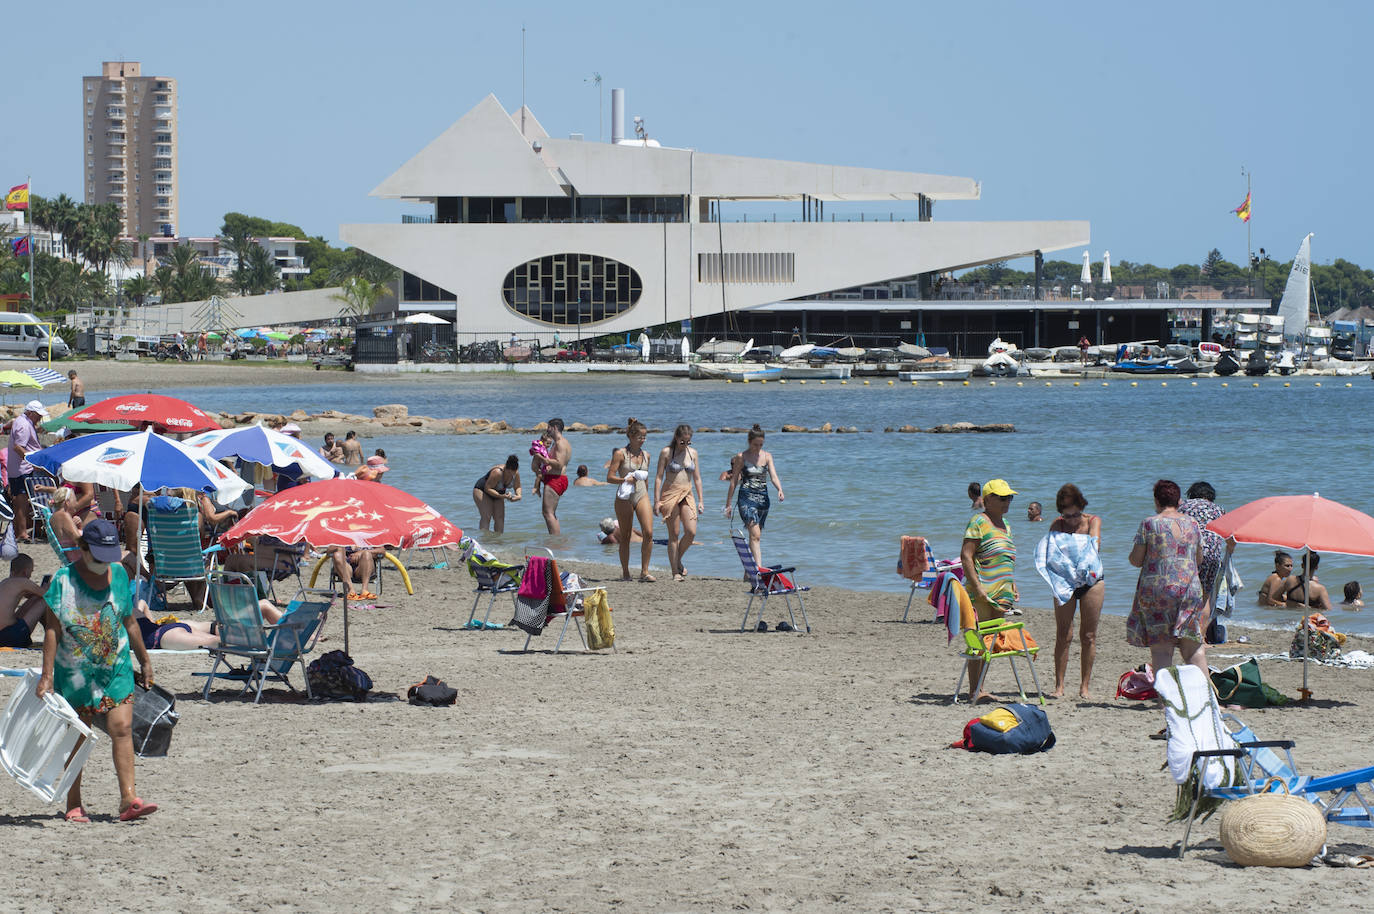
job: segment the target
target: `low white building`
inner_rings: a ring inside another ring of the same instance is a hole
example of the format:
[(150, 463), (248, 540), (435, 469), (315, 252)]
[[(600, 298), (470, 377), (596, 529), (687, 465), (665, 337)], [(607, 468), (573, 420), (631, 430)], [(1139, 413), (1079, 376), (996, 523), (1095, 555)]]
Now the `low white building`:
[[(400, 308), (453, 313), (458, 332), (560, 336), (622, 332), (672, 322), (706, 319), (873, 284), (913, 280), (929, 274), (1088, 244), (1090, 227), (1085, 221), (931, 222), (934, 201), (979, 199), (980, 184), (969, 178), (722, 155), (623, 139), (623, 101), (613, 92), (611, 144), (550, 137), (527, 108), (511, 115), (490, 95), (373, 190), (371, 195), (432, 205), (432, 215), (403, 218), (402, 223), (341, 225), (341, 239), (404, 270)], [(826, 203), (902, 201), (917, 214), (911, 221), (824, 221)], [(742, 201), (788, 202), (801, 216), (794, 222), (722, 222), (719, 207)]]

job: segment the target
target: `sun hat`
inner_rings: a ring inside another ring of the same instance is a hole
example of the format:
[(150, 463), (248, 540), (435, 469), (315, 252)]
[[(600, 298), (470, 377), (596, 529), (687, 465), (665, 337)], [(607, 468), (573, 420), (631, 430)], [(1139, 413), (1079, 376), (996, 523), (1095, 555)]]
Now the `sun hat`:
[(294, 423), (288, 423), (281, 427), (280, 431), (284, 434), (298, 434), (302, 431), (298, 424)]
[(104, 519), (97, 519), (84, 526), (80, 539), (88, 548), (93, 558), (98, 561), (111, 563), (120, 561), (122, 554), (118, 533), (113, 523)]
[(48, 417), (48, 413), (46, 409), (40, 401), (35, 399), (28, 402), (25, 407), (25, 412), (35, 412), (46, 418)]
[(384, 458), (377, 456), (372, 456), (367, 458), (366, 465), (380, 473), (388, 471), (389, 469)]
[(1017, 494), (1004, 479), (998, 478), (989, 481), (982, 486), (982, 495), (985, 497), (989, 495), (1006, 496)]

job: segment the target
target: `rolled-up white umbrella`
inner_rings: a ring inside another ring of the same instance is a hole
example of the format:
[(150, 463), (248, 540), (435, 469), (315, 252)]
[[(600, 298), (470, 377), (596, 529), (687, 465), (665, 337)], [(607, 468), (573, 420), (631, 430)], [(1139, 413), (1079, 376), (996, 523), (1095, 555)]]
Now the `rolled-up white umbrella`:
[(1104, 251), (1103, 259), (1102, 278), (1102, 284), (1107, 285), (1112, 284), (1110, 253), (1109, 251)]
[(1083, 253), (1083, 264), (1079, 282), (1087, 286), (1092, 283), (1090, 263), (1090, 253), (1086, 249)]

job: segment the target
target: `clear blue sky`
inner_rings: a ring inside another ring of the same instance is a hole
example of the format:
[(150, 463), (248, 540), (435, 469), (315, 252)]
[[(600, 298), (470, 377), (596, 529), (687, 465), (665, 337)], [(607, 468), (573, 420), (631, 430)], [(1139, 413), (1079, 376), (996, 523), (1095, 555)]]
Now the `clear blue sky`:
[(1374, 148), (1369, 43), (1374, 16), (1368, 3), (1305, 3), (759, 2), (627, 3), (327, 2), (125, 5), (81, 1), (7, 4), (0, 14), (7, 78), (0, 100), (0, 181), (8, 186), (32, 172), (36, 193), (81, 197), (81, 77), (98, 74), (101, 60), (140, 60), (145, 74), (175, 77), (180, 91), (180, 229), (184, 234), (214, 235), (226, 210), (291, 222), (334, 241), (341, 222), (395, 221), (406, 208), (366, 193), (489, 92), (513, 111), (521, 101), (521, 24), (527, 27), (527, 100), (551, 135), (598, 134), (597, 94), (585, 78), (603, 74), (609, 134), (609, 88), (627, 89), (627, 116), (639, 114), (662, 144), (722, 153), (968, 176), (983, 182), (980, 202), (937, 204), (936, 220), (1089, 219), (1094, 261), (1109, 249), (1114, 261), (1199, 262), (1214, 245), (1236, 263), (1245, 259), (1246, 227), (1228, 212), (1245, 198), (1244, 166), (1254, 174), (1254, 244), (1286, 261), (1309, 230), (1319, 263), (1342, 257), (1374, 267), (1365, 222), (1374, 207), (1367, 163)]

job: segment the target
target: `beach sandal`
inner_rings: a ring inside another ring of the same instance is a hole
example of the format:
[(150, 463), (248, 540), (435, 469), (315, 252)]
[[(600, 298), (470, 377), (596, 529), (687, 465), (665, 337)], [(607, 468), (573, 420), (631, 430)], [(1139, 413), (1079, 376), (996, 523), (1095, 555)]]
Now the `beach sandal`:
[(674, 573), (673, 579), (675, 582), (680, 583), (685, 581), (685, 576), (681, 573)]
[(119, 813), (119, 821), (132, 821), (155, 813), (159, 808), (157, 804), (146, 803), (139, 798), (136, 797), (130, 805)]
[(791, 632), (795, 631), (795, 627), (785, 620), (779, 622), (775, 627), (775, 631), (780, 632)]
[(757, 625), (756, 631), (761, 632), (765, 632), (769, 631), (768, 624), (766, 621), (760, 620)]
[(638, 580), (642, 583), (656, 583), (657, 579), (650, 574), (645, 574), (641, 575)]
[(71, 808), (65, 813), (64, 818), (65, 822), (84, 823), (90, 823), (90, 819), (83, 807), (79, 806)]

